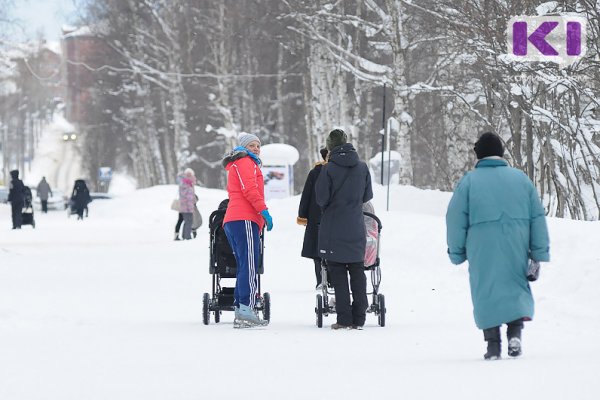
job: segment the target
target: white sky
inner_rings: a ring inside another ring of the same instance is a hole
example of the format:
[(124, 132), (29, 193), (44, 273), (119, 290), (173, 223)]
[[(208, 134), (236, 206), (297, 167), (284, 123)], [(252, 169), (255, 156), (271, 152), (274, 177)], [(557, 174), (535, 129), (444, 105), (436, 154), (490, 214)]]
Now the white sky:
[(24, 27), (26, 35), (30, 38), (35, 38), (38, 31), (42, 31), (46, 40), (58, 40), (61, 34), (61, 29), (62, 25), (69, 23), (73, 16), (75, 9), (74, 0), (16, 0), (13, 16), (19, 20)]

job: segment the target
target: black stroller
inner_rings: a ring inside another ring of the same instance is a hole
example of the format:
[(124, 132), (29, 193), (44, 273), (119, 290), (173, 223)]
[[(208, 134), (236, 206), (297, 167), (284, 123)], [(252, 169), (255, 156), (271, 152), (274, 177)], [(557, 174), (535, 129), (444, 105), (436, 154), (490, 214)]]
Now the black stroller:
[[(372, 301), (367, 309), (367, 313), (374, 313), (378, 318), (378, 325), (384, 328), (386, 311), (385, 302), (385, 296), (379, 292), (379, 286), (381, 282), (381, 274), (379, 253), (382, 224), (378, 217), (372, 213), (363, 211), (366, 229), (367, 239), (365, 259), (365, 270), (371, 272), (372, 291), (366, 293), (372, 296)], [(316, 324), (320, 329), (323, 325), (323, 316), (336, 313), (335, 305), (330, 303), (328, 296), (335, 293), (329, 288), (327, 278), (327, 268), (326, 261), (322, 261), (321, 267), (322, 281), (322, 294), (317, 294), (315, 311), (316, 315)]]
[(28, 186), (24, 186), (23, 192), (24, 196), (24, 206), (22, 210), (22, 225), (31, 225), (35, 230), (35, 224), (34, 213), (32, 193), (30, 188)]
[[(225, 199), (220, 204), (217, 210), (213, 211), (209, 218), (210, 244), (210, 257), (209, 272), (212, 276), (212, 296), (208, 293), (204, 293), (203, 298), (203, 323), (207, 326), (210, 322), (210, 314), (214, 311), (214, 319), (215, 323), (220, 323), (221, 311), (234, 311), (234, 287), (221, 287), (221, 279), (228, 278), (236, 279), (237, 268), (235, 258), (223, 228), (223, 221), (229, 200)], [(258, 296), (256, 300), (255, 311), (261, 311), (264, 320), (270, 321), (270, 293), (261, 294), (261, 276), (264, 271), (263, 259), (264, 255), (264, 236), (262, 231), (260, 237), (260, 252), (258, 272), (258, 285), (257, 292)]]

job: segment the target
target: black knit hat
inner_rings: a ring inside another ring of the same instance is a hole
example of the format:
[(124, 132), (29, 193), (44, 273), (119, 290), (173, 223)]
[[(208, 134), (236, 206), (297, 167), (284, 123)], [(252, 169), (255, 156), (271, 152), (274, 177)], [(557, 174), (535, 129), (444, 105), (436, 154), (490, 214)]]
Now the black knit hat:
[(504, 153), (504, 149), (503, 144), (499, 136), (495, 134), (490, 132), (486, 132), (481, 135), (475, 144), (474, 150), (478, 159), (482, 159), (486, 157), (494, 156), (503, 157)]
[(343, 145), (343, 144), (347, 143), (347, 136), (345, 132), (343, 130), (339, 129), (333, 129), (329, 134), (326, 140), (326, 144), (327, 150), (331, 151), (331, 150), (337, 146)]

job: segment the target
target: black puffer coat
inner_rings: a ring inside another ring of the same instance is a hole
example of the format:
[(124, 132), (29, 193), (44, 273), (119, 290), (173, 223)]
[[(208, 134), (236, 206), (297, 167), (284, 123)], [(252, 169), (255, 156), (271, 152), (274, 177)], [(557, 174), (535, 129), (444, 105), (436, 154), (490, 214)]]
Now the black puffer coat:
[(316, 201), (321, 207), (322, 215), (319, 233), (319, 253), (322, 258), (335, 262), (346, 263), (363, 262), (364, 258), (366, 242), (365, 228), (362, 209), (363, 204), (373, 198), (370, 173), (366, 164), (358, 159), (358, 155), (351, 143), (335, 147), (331, 152), (329, 161), (322, 169), (316, 184)]
[(11, 179), (8, 197), (7, 201), (11, 203), (14, 208), (22, 208), (24, 203), (25, 197), (24, 198), (25, 187), (23, 183), (19, 178), (19, 170), (10, 171)]
[(316, 196), (315, 185), (324, 163), (320, 162), (309, 172), (303, 189), (299, 206), (298, 217), (307, 220), (301, 256), (312, 259), (321, 257), (318, 251), (318, 238), (319, 226), (321, 219), (321, 209), (316, 201)]
[(81, 179), (75, 180), (75, 185), (72, 193), (71, 200), (76, 210), (84, 210), (91, 201), (91, 197), (85, 181)]

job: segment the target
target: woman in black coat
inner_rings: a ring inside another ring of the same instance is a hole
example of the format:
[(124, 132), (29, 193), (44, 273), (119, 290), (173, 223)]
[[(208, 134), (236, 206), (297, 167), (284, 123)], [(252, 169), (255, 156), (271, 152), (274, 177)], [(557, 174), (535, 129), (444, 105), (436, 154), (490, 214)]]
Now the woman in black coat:
[[(329, 276), (335, 290), (337, 322), (331, 326), (335, 329), (360, 328), (364, 325), (368, 303), (366, 292), (366, 278), (364, 270), (364, 261), (366, 242), (365, 226), (362, 208), (364, 203), (372, 199), (373, 195), (370, 174), (367, 165), (359, 159), (358, 155), (352, 144), (348, 143), (346, 134), (341, 129), (334, 129), (327, 138), (327, 146), (330, 151), (328, 162), (322, 169), (316, 184), (316, 200), (323, 210), (319, 232), (319, 253), (327, 262)], [(350, 301), (350, 289), (348, 285), (348, 273), (350, 277), (350, 283), (352, 290), (352, 305)]]
[(71, 200), (73, 207), (76, 211), (79, 219), (83, 219), (83, 213), (87, 206), (91, 202), (91, 198), (86, 184), (84, 180), (80, 179), (75, 181), (75, 185), (72, 193)]
[[(316, 163), (312, 170), (308, 174), (302, 193), (298, 213), (297, 223), (306, 227), (301, 255), (303, 257), (313, 259), (317, 284), (316, 288), (319, 289), (322, 282), (321, 267), (321, 258), (318, 251), (318, 238), (319, 226), (321, 218), (321, 210), (316, 202), (315, 185), (325, 161)], [(319, 150), (324, 160), (326, 160), (328, 152), (326, 148)]]
[(11, 203), (13, 229), (21, 229), (22, 221), (22, 210), (24, 206), (25, 198), (24, 194), (25, 190), (25, 187), (23, 183), (19, 178), (19, 170), (11, 170), (10, 173), (12, 179), (10, 183), (9, 195), (7, 200)]

